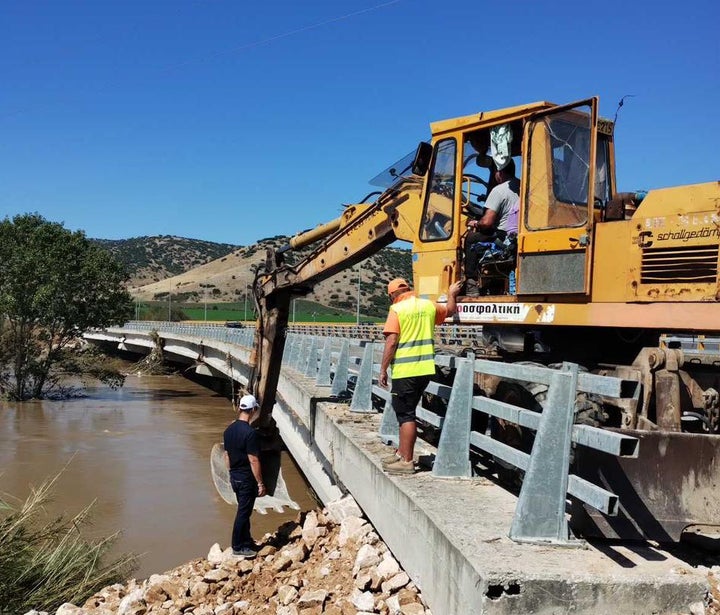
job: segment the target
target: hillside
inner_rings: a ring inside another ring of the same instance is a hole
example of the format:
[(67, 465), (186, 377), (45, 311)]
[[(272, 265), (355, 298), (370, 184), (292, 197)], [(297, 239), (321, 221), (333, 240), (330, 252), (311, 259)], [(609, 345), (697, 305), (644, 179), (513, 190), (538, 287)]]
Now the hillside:
[[(252, 279), (251, 267), (264, 261), (266, 248), (276, 249), (288, 241), (286, 236), (268, 237), (246, 247), (172, 236), (146, 236), (122, 240), (92, 239), (95, 243), (109, 250), (124, 264), (130, 275), (129, 287), (133, 295), (140, 301), (164, 301), (172, 290), (172, 300), (201, 303), (206, 300), (214, 302), (243, 301), (245, 291)], [(386, 248), (355, 267), (340, 273), (319, 285), (307, 298), (326, 305), (354, 312), (357, 304), (358, 268), (361, 272), (361, 309), (363, 314), (383, 316), (388, 304), (385, 291), (387, 281), (394, 277), (411, 278), (411, 257), (409, 251), (392, 248)], [(308, 249), (295, 253), (289, 253), (287, 262), (295, 262), (308, 253)]]
[[(266, 248), (276, 249), (287, 242), (287, 236), (277, 236), (263, 239), (254, 244), (229, 251), (220, 257), (168, 278), (161, 278), (148, 284), (138, 283), (129, 290), (140, 301), (165, 300), (170, 292), (174, 301), (202, 302), (206, 299), (210, 301), (235, 301), (242, 300), (252, 281), (253, 275), (251, 266), (264, 262)], [(394, 277), (411, 278), (411, 255), (409, 251), (392, 248), (386, 248), (354, 267), (339, 273), (318, 285), (307, 298), (326, 305), (351, 310), (357, 307), (358, 269), (360, 274), (361, 311), (366, 314), (383, 315), (388, 305), (386, 294), (386, 283)], [(287, 255), (287, 262), (291, 263), (306, 254), (307, 250)]]
[(165, 235), (167, 236), (146, 236), (120, 240), (92, 239), (90, 240), (110, 251), (126, 268), (130, 276), (130, 287), (137, 287), (169, 278), (223, 256), (239, 247), (235, 245)]

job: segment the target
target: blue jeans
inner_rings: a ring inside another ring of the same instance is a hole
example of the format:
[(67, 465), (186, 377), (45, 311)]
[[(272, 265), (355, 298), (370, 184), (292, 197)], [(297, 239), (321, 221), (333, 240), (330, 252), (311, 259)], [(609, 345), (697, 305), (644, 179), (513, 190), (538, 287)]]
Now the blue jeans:
[(258, 483), (253, 479), (236, 479), (231, 476), (231, 485), (237, 497), (238, 506), (233, 528), (232, 537), (232, 549), (237, 550), (245, 548), (253, 548), (255, 545), (250, 530), (250, 519), (253, 508), (258, 492)]

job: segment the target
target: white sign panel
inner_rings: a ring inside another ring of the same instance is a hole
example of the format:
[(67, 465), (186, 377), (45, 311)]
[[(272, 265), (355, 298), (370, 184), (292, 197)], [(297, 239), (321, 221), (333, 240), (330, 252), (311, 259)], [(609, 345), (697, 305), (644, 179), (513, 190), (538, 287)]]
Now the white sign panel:
[(531, 305), (522, 303), (472, 303), (465, 302), (457, 304), (457, 312), (460, 322), (524, 322), (531, 308)]

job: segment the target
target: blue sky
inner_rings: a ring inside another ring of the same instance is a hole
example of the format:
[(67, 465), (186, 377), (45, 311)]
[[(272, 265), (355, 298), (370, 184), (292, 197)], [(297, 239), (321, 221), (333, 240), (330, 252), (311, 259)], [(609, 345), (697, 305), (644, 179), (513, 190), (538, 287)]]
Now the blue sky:
[(0, 3), (0, 217), (34, 211), (96, 238), (168, 234), (243, 245), (275, 234), (291, 234), (338, 216), (343, 203), (356, 202), (372, 189), (366, 182), (429, 136), (429, 122), (538, 100), (562, 103), (599, 94), (602, 115), (611, 118), (622, 95), (634, 94), (621, 109), (616, 134), (618, 184), (622, 191), (719, 180), (720, 118), (720, 3), (714, 0), (667, 3), (635, 1), (593, 3), (522, 1), (497, 3), (463, 0), (342, 0), (243, 2), (236, 0), (101, 0), (67, 1), (6, 0)]

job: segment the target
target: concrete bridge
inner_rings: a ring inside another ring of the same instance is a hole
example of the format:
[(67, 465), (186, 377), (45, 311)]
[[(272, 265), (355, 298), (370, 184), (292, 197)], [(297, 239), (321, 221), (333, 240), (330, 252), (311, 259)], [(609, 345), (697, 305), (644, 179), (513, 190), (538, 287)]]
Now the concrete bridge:
[[(432, 382), (428, 391), (446, 402), (448, 412), (438, 414), (419, 407), (419, 417), (435, 445), (419, 441), (420, 459), (429, 469), (410, 476), (389, 476), (382, 471), (380, 460), (398, 433), (386, 392), (376, 385), (378, 344), (351, 338), (351, 330), (324, 330), (325, 336), (289, 333), (273, 416), (287, 447), (323, 504), (350, 493), (421, 591), (435, 615), (535, 613), (685, 613), (696, 612), (708, 592), (707, 577), (656, 544), (576, 540), (569, 533), (565, 511), (566, 493), (610, 515), (618, 509), (616, 496), (567, 472), (570, 440), (622, 456), (637, 454), (629, 440), (569, 424), (561, 400), (577, 390), (601, 390), (612, 395), (615, 387), (611, 380), (580, 374), (570, 368), (546, 376), (540, 367), (534, 377), (549, 385), (559, 411), (535, 415), (472, 395), (472, 377), (479, 361), (438, 356), (438, 363), (455, 370), (455, 386)], [(85, 338), (101, 346), (142, 354), (161, 349), (167, 359), (193, 367), (200, 374), (247, 384), (253, 329), (137, 322), (122, 327), (87, 333)], [(470, 426), (477, 411), (510, 419), (538, 431), (538, 439), (547, 445), (534, 447), (531, 455), (510, 451)], [(526, 471), (520, 496), (507, 491), (488, 476), (477, 475), (468, 455), (470, 445), (483, 448), (495, 457)], [(463, 336), (461, 331), (443, 331), (443, 336)], [(375, 337), (378, 331), (362, 330), (363, 337)], [(457, 385), (464, 377), (470, 386)]]

